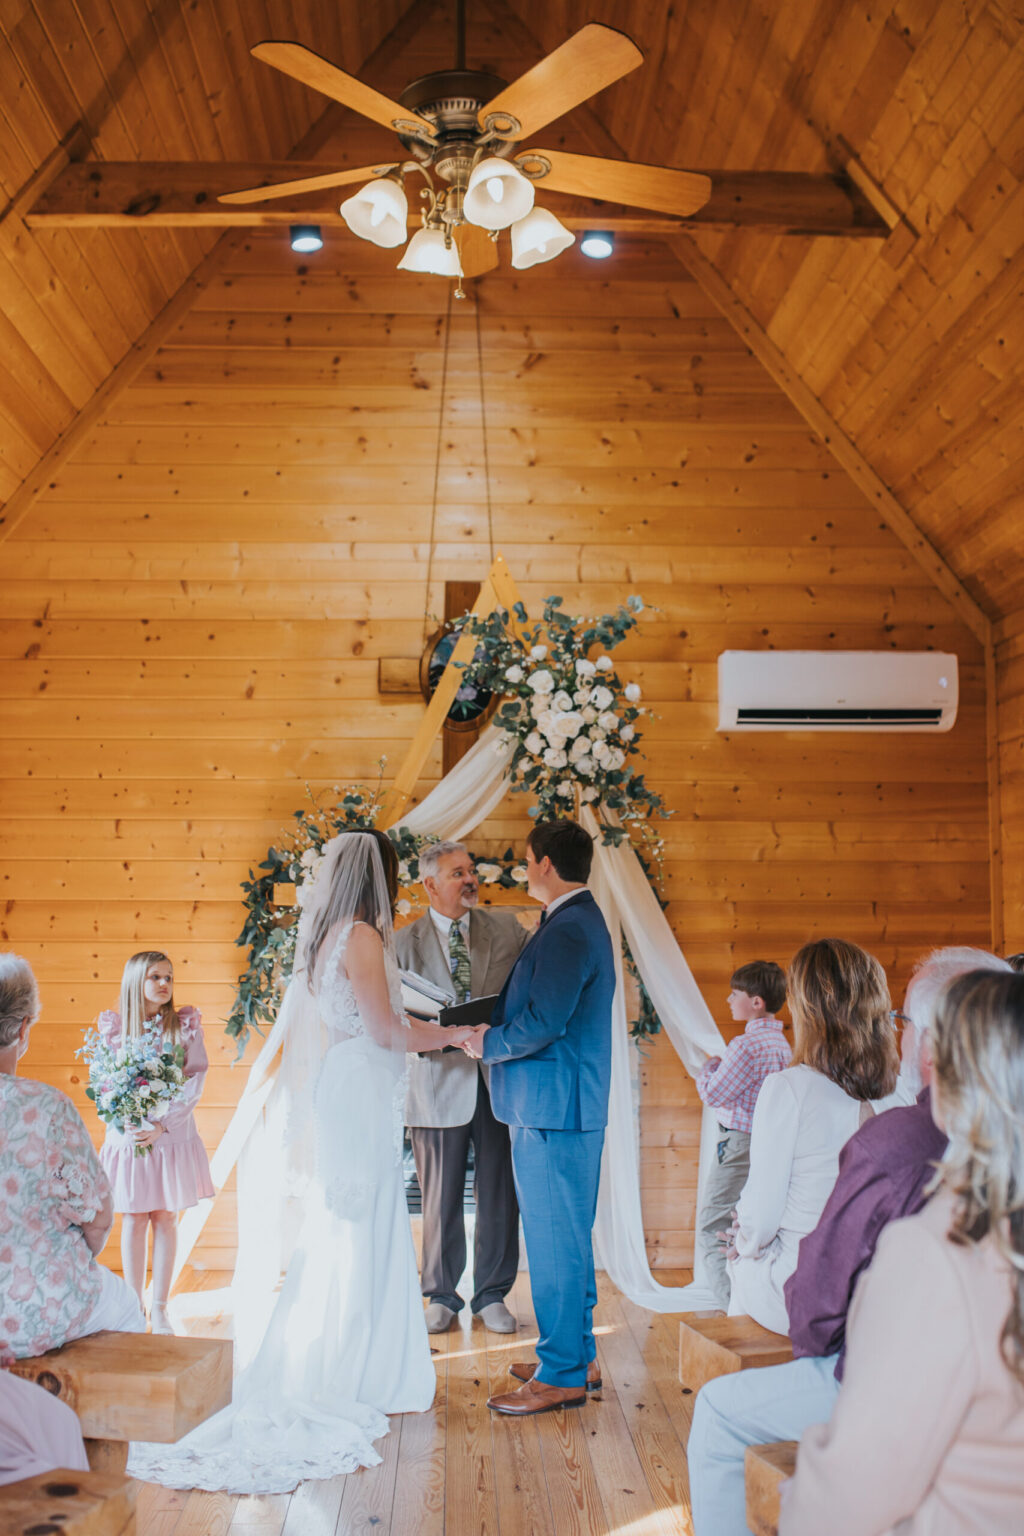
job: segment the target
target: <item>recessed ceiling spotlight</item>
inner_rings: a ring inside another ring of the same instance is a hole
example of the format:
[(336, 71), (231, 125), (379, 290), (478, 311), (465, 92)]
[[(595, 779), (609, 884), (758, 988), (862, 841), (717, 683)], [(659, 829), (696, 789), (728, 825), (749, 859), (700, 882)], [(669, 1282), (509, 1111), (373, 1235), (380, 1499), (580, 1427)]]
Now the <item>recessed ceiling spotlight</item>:
[(581, 251), (587, 256), (594, 259), (605, 259), (613, 253), (614, 247), (614, 237), (611, 232), (601, 231), (588, 231), (583, 237), (580, 244)]
[(292, 250), (298, 253), (308, 253), (316, 251), (322, 248), (323, 242), (320, 226), (316, 225), (291, 225), (290, 230), (290, 241)]

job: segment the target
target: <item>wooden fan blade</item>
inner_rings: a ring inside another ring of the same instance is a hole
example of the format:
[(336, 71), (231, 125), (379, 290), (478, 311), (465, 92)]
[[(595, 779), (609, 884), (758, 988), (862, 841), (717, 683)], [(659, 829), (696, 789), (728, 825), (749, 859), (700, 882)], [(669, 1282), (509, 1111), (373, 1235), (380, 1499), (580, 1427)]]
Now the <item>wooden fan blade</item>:
[(485, 230), (468, 223), (456, 226), (453, 235), (458, 251), (464, 277), (469, 278), (480, 276), (498, 265), (497, 243), (491, 240)]
[(393, 130), (433, 141), (437, 136), (436, 129), (428, 120), (394, 102), (379, 92), (338, 68), (305, 46), (294, 42), (264, 41), (253, 46), (250, 51), (255, 58), (267, 63), (336, 101)]
[(516, 157), (516, 164), (537, 186), (595, 199), (652, 209), (681, 217), (693, 214), (710, 199), (712, 181), (707, 175), (664, 167), (610, 160), (544, 149), (527, 151)]
[(218, 196), (218, 201), (227, 204), (253, 204), (277, 198), (338, 187), (357, 181), (369, 181), (384, 175), (398, 167), (396, 163), (369, 167), (364, 167), (245, 189)]
[[(643, 63), (643, 53), (626, 34), (601, 24), (592, 23), (585, 26), (481, 108), (477, 116), (482, 128), (491, 125), (499, 138), (519, 141), (537, 131)], [(502, 122), (504, 118), (515, 119), (515, 125), (505, 132)]]

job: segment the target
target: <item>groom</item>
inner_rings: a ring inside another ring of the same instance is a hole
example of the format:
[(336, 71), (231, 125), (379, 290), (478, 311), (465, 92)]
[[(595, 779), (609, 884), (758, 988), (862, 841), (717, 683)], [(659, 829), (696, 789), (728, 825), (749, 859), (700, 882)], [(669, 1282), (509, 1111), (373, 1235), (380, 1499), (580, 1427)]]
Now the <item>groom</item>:
[(539, 1329), (538, 1364), (513, 1365), (510, 1373), (525, 1385), (490, 1399), (487, 1406), (503, 1414), (530, 1415), (583, 1404), (587, 1389), (600, 1386), (592, 1324), (596, 1293), (591, 1235), (595, 1214), (609, 1091), (611, 1055), (611, 1011), (615, 980), (612, 946), (601, 912), (586, 886), (594, 853), (590, 835), (573, 820), (540, 821), (528, 835), (526, 863), (529, 894), (546, 905), (537, 931), (518, 958), (498, 999), (490, 1027), (480, 1026), (464, 1047), (489, 1065), (492, 1105), (496, 1117), (510, 1126), (514, 1175), (523, 1221), (534, 1305)]

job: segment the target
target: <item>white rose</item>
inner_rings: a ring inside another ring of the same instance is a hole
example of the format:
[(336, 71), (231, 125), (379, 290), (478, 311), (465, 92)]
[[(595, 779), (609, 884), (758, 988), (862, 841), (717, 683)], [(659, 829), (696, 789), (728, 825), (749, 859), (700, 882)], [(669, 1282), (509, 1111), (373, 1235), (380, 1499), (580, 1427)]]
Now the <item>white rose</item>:
[(588, 802), (598, 798), (599, 792), (595, 786), (587, 786), (582, 791), (581, 799)]
[(590, 738), (592, 742), (604, 742), (606, 739), (606, 733), (599, 724), (591, 727), (590, 733)]
[(501, 866), (497, 864), (484, 862), (480, 862), (475, 865), (475, 871), (479, 879), (486, 883), (490, 883), (499, 879), (502, 873)]
[(518, 684), (523, 680), (524, 674), (523, 669), (518, 665), (512, 665), (505, 670), (505, 679), (514, 684)]
[(586, 658), (578, 658), (575, 663), (575, 670), (580, 677), (591, 677), (595, 675), (596, 669), (595, 663)]
[(621, 748), (613, 748), (611, 751), (611, 757), (608, 765), (613, 771), (621, 768), (624, 764), (626, 759), (626, 755)]
[(565, 712), (571, 711), (574, 702), (572, 696), (563, 689), (555, 693), (552, 701), (553, 707)]
[(592, 751), (592, 755), (601, 766), (605, 767), (610, 766), (610, 760), (612, 756), (612, 750), (604, 740), (595, 741)]
[(567, 766), (568, 760), (567, 755), (564, 750), (552, 746), (545, 750), (543, 757), (545, 764), (554, 769), (561, 769)]
[(534, 661), (540, 661), (544, 659), (548, 652), (548, 646), (539, 644), (532, 647), (529, 654)]
[(573, 696), (574, 701), (577, 706), (581, 706), (585, 705), (590, 701), (591, 695), (591, 690), (585, 687), (577, 690)]
[(624, 742), (628, 742), (632, 740), (635, 734), (634, 726), (627, 722), (620, 730), (620, 737)]
[(543, 742), (539, 733), (536, 730), (529, 733), (525, 738), (524, 745), (527, 751), (535, 757), (539, 755), (543, 748)]
[(595, 688), (592, 693), (591, 702), (598, 711), (603, 711), (609, 708), (613, 701), (613, 693), (606, 687), (602, 685)]
[(412, 911), (412, 903), (407, 899), (404, 898), (396, 902), (395, 909), (397, 915), (406, 916)]
[(606, 711), (599, 716), (598, 723), (601, 728), (607, 732), (614, 731), (618, 724), (618, 716), (612, 712)]
[(408, 884), (410, 879), (410, 870), (408, 865), (405, 861), (400, 861), (398, 869), (398, 875), (400, 884)]
[(574, 740), (570, 749), (570, 760), (575, 762), (589, 753), (591, 744), (588, 736), (584, 735), (580, 735)]
[(630, 683), (625, 688), (625, 697), (632, 703), (639, 701), (642, 695), (641, 687), (635, 683)]
[(571, 798), (574, 794), (574, 788), (572, 784), (568, 783), (563, 783), (557, 787), (556, 793), (565, 798)]
[(527, 870), (521, 866), (512, 869), (510, 873), (512, 878), (516, 883), (525, 884), (528, 878)]
[(307, 870), (314, 867), (319, 863), (321, 856), (317, 849), (311, 847), (304, 851), (300, 859), (300, 864)]
[(549, 670), (541, 669), (532, 673), (528, 679), (528, 685), (537, 695), (550, 694), (554, 689), (554, 679)]
[(577, 738), (584, 725), (583, 717), (575, 711), (561, 714), (559, 726), (562, 735), (571, 739)]
[(595, 667), (597, 671), (604, 672), (611, 671), (613, 664), (611, 657), (607, 655), (602, 655), (596, 659)]
[(535, 719), (539, 718), (549, 707), (545, 697), (541, 695), (536, 695), (530, 704), (531, 712)]
[(581, 714), (585, 724), (590, 725), (594, 723), (597, 719), (597, 710), (590, 705), (582, 709)]
[(593, 777), (596, 771), (596, 765), (593, 757), (588, 755), (580, 758), (576, 764), (577, 771), (588, 777)]

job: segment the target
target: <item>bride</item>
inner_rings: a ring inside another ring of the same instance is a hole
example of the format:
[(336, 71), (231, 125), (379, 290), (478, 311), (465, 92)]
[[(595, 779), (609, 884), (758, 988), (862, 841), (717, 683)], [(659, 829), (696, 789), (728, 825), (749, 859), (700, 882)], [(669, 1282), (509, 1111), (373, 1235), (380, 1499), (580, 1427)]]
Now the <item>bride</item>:
[(132, 1476), (173, 1486), (245, 1493), (288, 1492), (304, 1479), (329, 1477), (381, 1462), (372, 1442), (388, 1432), (387, 1414), (426, 1411), (434, 1398), (435, 1376), (424, 1321), (400, 1164), (407, 1053), (460, 1043), (467, 1033), (403, 1016), (392, 921), (399, 865), (393, 844), (381, 831), (343, 833), (328, 843), (313, 888), (302, 908), (294, 973), (264, 1054), (282, 1050), (281, 1064), (258, 1125), (247, 1141), (239, 1164), (239, 1249), (233, 1289), (236, 1311), (236, 1349), (244, 1367), (235, 1381), (232, 1404), (173, 1445), (133, 1444), (128, 1469)]

